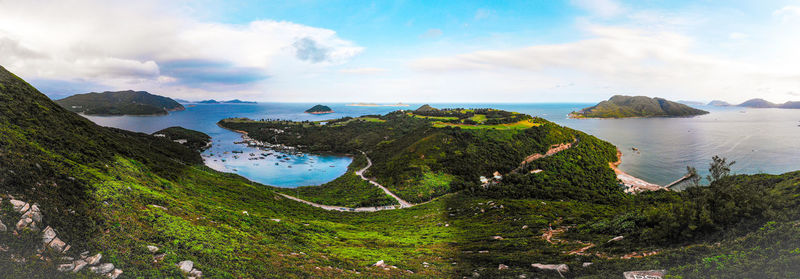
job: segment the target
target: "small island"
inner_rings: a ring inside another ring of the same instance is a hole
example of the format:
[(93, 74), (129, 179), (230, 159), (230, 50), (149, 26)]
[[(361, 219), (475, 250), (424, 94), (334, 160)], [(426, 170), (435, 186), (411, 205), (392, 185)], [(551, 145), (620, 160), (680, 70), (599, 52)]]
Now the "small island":
[(330, 107), (323, 105), (318, 104), (309, 109), (305, 111), (305, 113), (316, 114), (321, 114), (334, 113), (334, 112)]
[(118, 91), (114, 92), (108, 91), (100, 93), (94, 92), (82, 94), (78, 94), (54, 101), (66, 109), (71, 111), (88, 115), (163, 115), (167, 114), (171, 111), (181, 111), (185, 110), (184, 106), (172, 99), (167, 97), (151, 94), (145, 91), (137, 91), (130, 90), (126, 91)]
[(706, 114), (709, 112), (702, 110), (693, 108), (686, 105), (660, 98), (652, 98), (644, 96), (630, 96), (616, 95), (607, 100), (601, 102), (594, 106), (586, 108), (570, 114), (570, 118), (619, 118), (642, 117), (686, 117)]

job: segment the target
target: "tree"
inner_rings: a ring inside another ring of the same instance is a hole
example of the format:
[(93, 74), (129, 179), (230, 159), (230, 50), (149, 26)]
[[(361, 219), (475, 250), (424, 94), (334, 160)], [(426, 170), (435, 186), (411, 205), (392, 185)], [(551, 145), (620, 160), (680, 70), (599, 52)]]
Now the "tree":
[(710, 175), (707, 176), (707, 179), (712, 183), (722, 178), (726, 177), (730, 175), (730, 167), (737, 162), (735, 161), (727, 162), (727, 158), (722, 158), (716, 155), (712, 157), (712, 161), (709, 168)]
[(702, 178), (698, 173), (696, 168), (691, 166), (687, 166), (687, 170), (688, 180), (690, 181), (690, 185), (693, 186), (699, 186), (700, 181)]

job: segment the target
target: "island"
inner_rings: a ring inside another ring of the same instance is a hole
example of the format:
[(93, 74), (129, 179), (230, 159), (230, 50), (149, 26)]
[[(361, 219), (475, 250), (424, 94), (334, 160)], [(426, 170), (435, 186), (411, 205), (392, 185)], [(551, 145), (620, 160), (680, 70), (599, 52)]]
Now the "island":
[(309, 109), (305, 111), (305, 113), (314, 114), (323, 114), (332, 113), (334, 112), (330, 107), (323, 105), (318, 104)]
[(258, 102), (250, 101), (244, 101), (237, 99), (230, 100), (224, 101), (219, 101), (212, 99), (208, 100), (204, 100), (196, 102), (196, 103), (205, 104), (255, 104)]
[(387, 104), (367, 103), (355, 103), (347, 104), (347, 106), (352, 106), (371, 107), (407, 107), (410, 105), (406, 104), (401, 103), (403, 102), (399, 102), (395, 104)]
[(152, 94), (145, 91), (137, 91), (130, 90), (126, 91), (107, 91), (100, 93), (94, 92), (82, 94), (78, 94), (54, 101), (66, 109), (71, 111), (88, 115), (163, 115), (167, 114), (171, 111), (180, 111), (185, 110), (184, 106), (172, 99), (167, 97)]
[(713, 100), (706, 105), (711, 106), (721, 106), (719, 107), (726, 106), (731, 106), (731, 104), (727, 102), (719, 100)]
[(693, 108), (686, 105), (660, 98), (652, 98), (644, 96), (630, 96), (616, 95), (607, 100), (601, 102), (594, 106), (583, 109), (577, 112), (571, 112), (570, 118), (619, 118), (642, 117), (686, 117), (706, 114), (709, 112), (702, 110)]
[(782, 104), (778, 104), (770, 102), (766, 100), (758, 98), (754, 98), (756, 99), (751, 99), (744, 102), (738, 105), (739, 107), (758, 108), (772, 108), (795, 109), (800, 109), (800, 102), (796, 101), (788, 101)]
[(160, 130), (151, 135), (158, 138), (162, 138), (181, 144), (194, 151), (201, 152), (211, 147), (211, 137), (204, 133), (198, 131), (192, 130), (177, 126), (170, 127)]

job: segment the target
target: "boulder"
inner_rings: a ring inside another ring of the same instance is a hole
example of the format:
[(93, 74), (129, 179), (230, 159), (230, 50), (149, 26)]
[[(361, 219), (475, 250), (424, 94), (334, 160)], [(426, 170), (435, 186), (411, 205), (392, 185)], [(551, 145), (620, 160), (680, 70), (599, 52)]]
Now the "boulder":
[(48, 246), (55, 250), (57, 252), (62, 252), (67, 245), (66, 243), (65, 243), (57, 237), (54, 237)]
[(117, 277), (123, 273), (124, 272), (120, 269), (114, 269), (113, 271), (107, 274), (108, 277), (112, 279), (116, 279)]
[(96, 255), (89, 257), (88, 257), (84, 260), (90, 265), (95, 265), (99, 263), (102, 258), (102, 254), (100, 253), (96, 254)]
[(34, 205), (31, 206), (29, 210), (22, 215), (22, 218), (31, 218), (33, 221), (38, 223), (42, 221), (42, 215), (38, 206), (34, 204)]
[(4, 232), (8, 230), (7, 229), (6, 225), (3, 224), (1, 220), (0, 221), (0, 232)]
[(508, 266), (503, 264), (499, 264), (498, 269), (499, 270), (505, 270), (509, 268)]
[(503, 237), (499, 236), (492, 236), (491, 238), (494, 240), (503, 240)]
[(156, 246), (150, 245), (148, 245), (147, 248), (149, 252), (154, 253), (158, 251), (160, 249)]
[(615, 237), (609, 240), (608, 242), (612, 242), (619, 241), (624, 239), (624, 236), (619, 236)]
[(660, 279), (664, 278), (666, 274), (666, 270), (647, 270), (645, 271), (632, 271), (624, 272), (623, 275), (625, 279)]
[(49, 226), (47, 226), (44, 230), (42, 235), (42, 239), (43, 243), (48, 244), (56, 237), (56, 232)]
[(386, 267), (386, 265), (384, 261), (385, 260), (380, 260), (377, 262), (372, 266), (379, 267)]
[(21, 218), (16, 225), (16, 230), (19, 231), (27, 227), (33, 223), (33, 220), (30, 218)]
[(158, 254), (154, 256), (153, 257), (153, 262), (156, 263), (163, 260), (164, 259), (166, 255), (165, 253), (160, 253), (162, 254)]
[(184, 260), (186, 261), (182, 261), (177, 264), (178, 267), (182, 272), (187, 273), (191, 272), (193, 268), (193, 262), (189, 260)]
[(67, 264), (62, 264), (57, 267), (58, 271), (63, 272), (65, 272), (70, 271), (74, 269), (75, 265), (71, 263)]
[(594, 263), (590, 262), (584, 262), (582, 265), (582, 267), (588, 267), (592, 265)]
[(202, 271), (201, 271), (197, 269), (192, 269), (189, 273), (190, 276), (197, 277), (202, 277)]
[(73, 262), (74, 266), (74, 270), (73, 268), (72, 272), (78, 272), (82, 270), (83, 268), (87, 266), (87, 262), (83, 260), (77, 260)]
[(564, 273), (569, 272), (569, 267), (565, 264), (544, 264), (534, 263), (536, 264), (532, 264), (532, 267), (542, 270), (549, 270), (556, 271), (560, 273)]
[(20, 213), (24, 212), (25, 209), (26, 211), (29, 205), (26, 202), (18, 200), (12, 199), (10, 201), (11, 205), (12, 203), (13, 208), (16, 212)]
[(90, 270), (98, 274), (106, 274), (113, 271), (115, 268), (113, 264), (109, 263), (105, 263), (97, 266), (90, 267)]

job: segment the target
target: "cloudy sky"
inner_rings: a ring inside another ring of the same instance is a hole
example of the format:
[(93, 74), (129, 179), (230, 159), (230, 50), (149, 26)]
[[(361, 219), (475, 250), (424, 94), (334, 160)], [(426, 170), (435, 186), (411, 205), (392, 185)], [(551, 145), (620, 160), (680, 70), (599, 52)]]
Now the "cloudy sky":
[(498, 1), (234, 1), (194, 0), (178, 1), (34, 1), (0, 0), (0, 64), (21, 76), (53, 98), (92, 91), (135, 89), (187, 100), (240, 98), (248, 100), (282, 102), (595, 102), (616, 94), (659, 96), (677, 100), (711, 101), (715, 98), (737, 103), (756, 96), (775, 102), (800, 99), (800, 1), (702, 1), (650, 0), (625, 2), (613, 0), (536, 0), (502, 3)]

